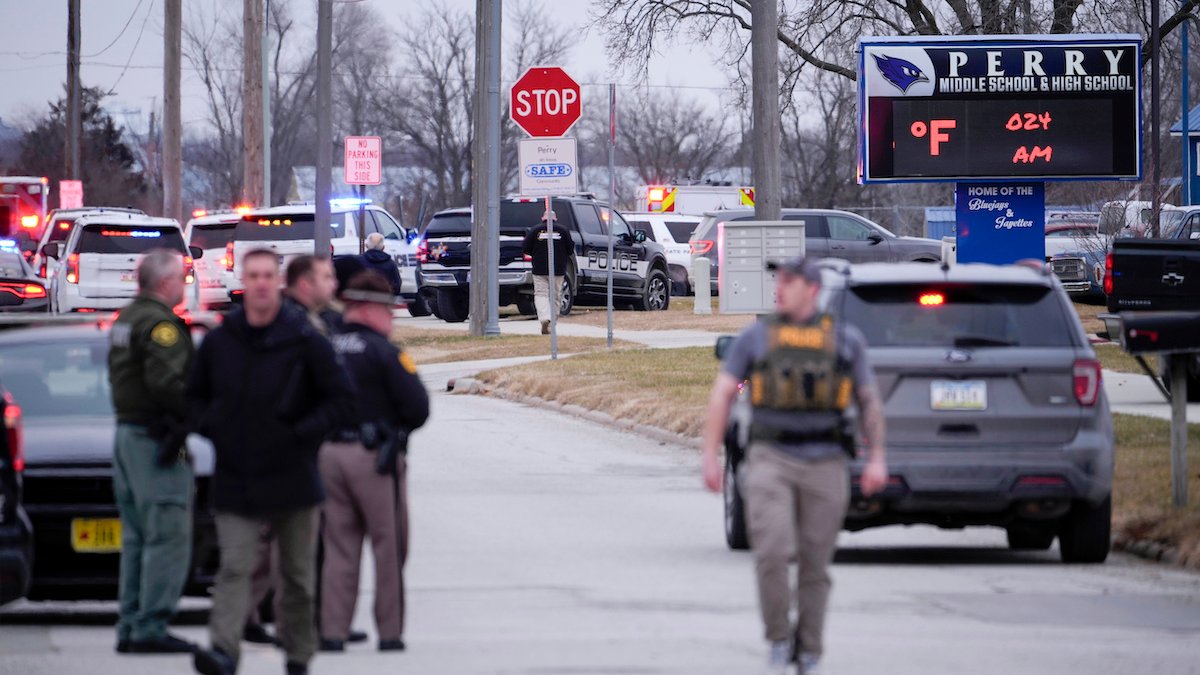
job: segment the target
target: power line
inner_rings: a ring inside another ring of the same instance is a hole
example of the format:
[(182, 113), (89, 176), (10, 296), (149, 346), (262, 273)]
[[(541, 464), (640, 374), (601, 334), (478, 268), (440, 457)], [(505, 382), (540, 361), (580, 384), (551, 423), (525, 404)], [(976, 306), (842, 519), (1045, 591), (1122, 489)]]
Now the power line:
[(119, 33), (109, 44), (99, 51), (93, 54), (83, 56), (83, 58), (94, 58), (103, 54), (116, 44), (125, 33), (143, 4), (144, 0), (138, 0), (137, 4)]
[(141, 26), (136, 40), (131, 50), (125, 65), (117, 79), (109, 90), (110, 95), (116, 93), (116, 88), (119, 84), (128, 70), (144, 33), (145, 28), (154, 9), (154, 0), (151, 0), (151, 2)]

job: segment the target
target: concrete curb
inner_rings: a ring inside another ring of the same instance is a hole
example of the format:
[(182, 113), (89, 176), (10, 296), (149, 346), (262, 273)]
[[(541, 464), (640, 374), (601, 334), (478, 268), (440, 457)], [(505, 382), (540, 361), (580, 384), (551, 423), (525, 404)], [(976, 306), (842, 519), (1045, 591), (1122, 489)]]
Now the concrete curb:
[(519, 393), (511, 390), (486, 384), (474, 378), (457, 378), (447, 383), (447, 391), (456, 394), (469, 394), (493, 396), (531, 406), (558, 412), (612, 428), (637, 434), (665, 444), (672, 444), (699, 450), (703, 447), (700, 439), (679, 434), (656, 427), (614, 417), (606, 413), (588, 409), (574, 404), (568, 404)]
[(1114, 539), (1112, 547), (1113, 551), (1120, 551), (1150, 561), (1195, 570), (1200, 568), (1196, 563), (1188, 564), (1181, 559), (1178, 549), (1155, 541), (1128, 539), (1119, 537)]

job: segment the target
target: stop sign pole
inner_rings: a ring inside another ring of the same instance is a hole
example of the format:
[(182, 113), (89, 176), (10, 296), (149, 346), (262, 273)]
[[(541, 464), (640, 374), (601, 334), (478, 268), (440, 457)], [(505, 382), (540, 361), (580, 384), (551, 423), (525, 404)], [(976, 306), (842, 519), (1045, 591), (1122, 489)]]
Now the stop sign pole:
[[(510, 118), (532, 138), (555, 138), (563, 136), (581, 117), (581, 98), (579, 85), (559, 66), (531, 67), (517, 80), (511, 91)], [(545, 197), (546, 238), (548, 254), (551, 359), (558, 359), (557, 325), (559, 288), (555, 281), (555, 217), (551, 196), (548, 191)]]

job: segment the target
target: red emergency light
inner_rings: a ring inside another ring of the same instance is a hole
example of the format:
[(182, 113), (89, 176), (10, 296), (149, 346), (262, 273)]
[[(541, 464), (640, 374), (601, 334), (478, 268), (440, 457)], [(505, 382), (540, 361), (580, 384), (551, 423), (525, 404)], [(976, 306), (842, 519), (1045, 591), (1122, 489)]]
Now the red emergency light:
[(919, 297), (919, 303), (923, 306), (940, 306), (944, 304), (945, 298), (943, 294), (935, 292), (930, 292), (924, 293)]

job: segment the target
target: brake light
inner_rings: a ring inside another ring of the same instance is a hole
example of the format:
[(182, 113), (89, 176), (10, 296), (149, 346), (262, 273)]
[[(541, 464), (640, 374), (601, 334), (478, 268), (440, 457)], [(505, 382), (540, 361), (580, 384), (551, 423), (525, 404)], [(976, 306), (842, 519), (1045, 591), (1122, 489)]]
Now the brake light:
[(710, 240), (698, 240), (689, 242), (690, 253), (694, 255), (702, 255), (706, 254), (712, 250), (714, 242)]
[(424, 263), (428, 262), (428, 246), (427, 241), (423, 240), (417, 244), (416, 256), (418, 263)]
[(222, 264), (227, 271), (233, 271), (234, 267), (234, 243), (231, 241), (226, 244), (225, 254), (222, 259)]
[(39, 219), (38, 215), (27, 215), (21, 217), (20, 222), (22, 227), (28, 229), (33, 229), (37, 227)]
[(195, 272), (193, 259), (189, 256), (184, 256), (183, 259), (185, 274), (185, 284), (191, 284), (195, 282)]
[(59, 229), (64, 231), (69, 229), (71, 225), (71, 222), (65, 221), (59, 223)]
[(522, 258), (524, 262), (532, 262), (532, 258), (531, 254), (523, 254)]
[(1017, 483), (1019, 486), (1040, 487), (1065, 487), (1067, 484), (1064, 478), (1060, 476), (1046, 475), (1024, 475), (1019, 478)]
[(1110, 251), (1106, 254), (1105, 261), (1103, 283), (1103, 290), (1106, 295), (1111, 295), (1113, 292), (1113, 252)]
[(0, 284), (0, 292), (8, 293), (22, 300), (42, 298), (46, 298), (46, 291), (44, 287), (37, 284), (6, 282)]
[(73, 253), (68, 256), (67, 263), (67, 267), (66, 282), (73, 284), (78, 284), (80, 276), (79, 269), (79, 254)]
[(5, 405), (3, 419), (7, 443), (15, 472), (23, 472), (25, 465), (25, 460), (23, 452), (22, 413), (20, 406), (15, 403), (10, 394), (5, 394), (4, 399)]
[(1101, 365), (1099, 361), (1092, 359), (1081, 359), (1075, 361), (1073, 366), (1074, 393), (1078, 403), (1083, 406), (1094, 406), (1098, 399), (1101, 385)]
[(945, 298), (943, 294), (935, 292), (920, 294), (919, 303), (923, 306), (942, 306), (945, 302)]

